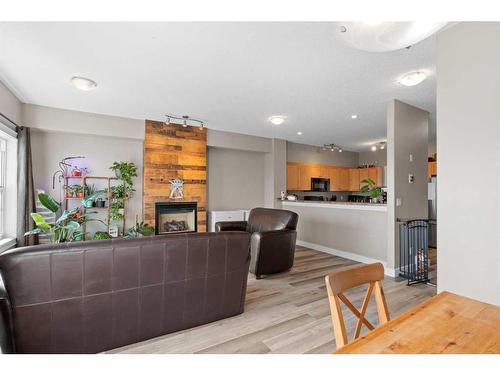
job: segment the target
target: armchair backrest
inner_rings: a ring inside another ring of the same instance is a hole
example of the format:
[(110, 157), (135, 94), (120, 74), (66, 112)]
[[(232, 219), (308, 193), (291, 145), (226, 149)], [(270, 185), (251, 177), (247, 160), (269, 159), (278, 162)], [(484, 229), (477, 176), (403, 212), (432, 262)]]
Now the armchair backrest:
[(295, 212), (279, 209), (259, 208), (255, 208), (250, 211), (247, 226), (247, 231), (251, 233), (258, 232), (264, 232), (287, 229), (294, 230), (296, 229), (298, 218), (298, 216)]

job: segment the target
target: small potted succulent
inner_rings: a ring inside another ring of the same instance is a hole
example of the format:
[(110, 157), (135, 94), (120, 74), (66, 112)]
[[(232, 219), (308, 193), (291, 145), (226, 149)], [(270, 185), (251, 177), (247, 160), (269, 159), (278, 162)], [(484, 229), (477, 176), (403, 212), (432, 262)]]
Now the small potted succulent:
[(105, 206), (105, 200), (103, 198), (99, 197), (95, 202), (95, 206), (98, 208), (104, 208)]
[(84, 193), (84, 187), (80, 185), (74, 185), (71, 187), (73, 187), (75, 194), (77, 198), (84, 198), (85, 194)]
[[(84, 192), (84, 196), (87, 197), (92, 196), (96, 191), (94, 184), (90, 185), (85, 184), (83, 188)], [(86, 201), (86, 206), (87, 208), (91, 208), (94, 207), (95, 203), (94, 199), (92, 199)]]
[(65, 194), (66, 198), (73, 198), (74, 196), (74, 190), (72, 185), (66, 185), (64, 186)]

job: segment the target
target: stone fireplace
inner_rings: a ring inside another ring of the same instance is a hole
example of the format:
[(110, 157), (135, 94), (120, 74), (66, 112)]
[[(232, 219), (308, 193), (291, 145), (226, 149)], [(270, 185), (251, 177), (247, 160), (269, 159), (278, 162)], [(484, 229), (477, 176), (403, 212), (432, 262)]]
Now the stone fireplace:
[(155, 205), (155, 234), (182, 233), (197, 232), (197, 202), (157, 202)]

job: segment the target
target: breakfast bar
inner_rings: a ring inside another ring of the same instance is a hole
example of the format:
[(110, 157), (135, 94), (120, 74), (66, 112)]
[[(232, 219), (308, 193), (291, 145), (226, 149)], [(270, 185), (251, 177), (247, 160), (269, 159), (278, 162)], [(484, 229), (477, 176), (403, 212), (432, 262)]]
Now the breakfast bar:
[[(385, 265), (387, 258), (387, 206), (383, 204), (344, 202), (334, 202), (328, 201), (322, 202), (288, 201), (284, 200), (281, 208), (296, 212), (300, 218), (297, 230), (297, 244), (328, 253), (361, 262), (368, 263), (379, 261)], [(386, 273), (391, 276), (394, 271), (386, 267)]]

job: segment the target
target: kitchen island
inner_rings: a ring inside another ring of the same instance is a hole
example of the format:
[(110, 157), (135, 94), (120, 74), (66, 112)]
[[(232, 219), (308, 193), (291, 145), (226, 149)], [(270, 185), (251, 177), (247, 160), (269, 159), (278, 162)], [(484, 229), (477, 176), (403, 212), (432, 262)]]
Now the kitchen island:
[[(297, 231), (297, 244), (303, 246), (363, 263), (381, 262), (385, 265), (387, 257), (387, 206), (383, 204), (346, 202), (323, 201), (282, 201), (282, 208), (296, 212), (299, 216)], [(394, 270), (385, 268), (386, 275), (394, 276)]]

